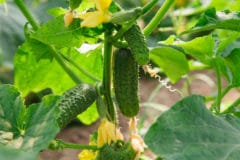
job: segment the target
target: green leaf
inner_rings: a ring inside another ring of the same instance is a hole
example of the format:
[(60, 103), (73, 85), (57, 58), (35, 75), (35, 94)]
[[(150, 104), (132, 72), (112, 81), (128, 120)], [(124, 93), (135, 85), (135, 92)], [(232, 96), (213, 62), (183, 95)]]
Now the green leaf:
[(212, 0), (210, 6), (210, 7), (214, 7), (218, 10), (223, 10), (228, 9), (232, 11), (239, 11), (240, 9), (240, 1), (238, 0), (231, 1), (221, 0)]
[(53, 52), (51, 48), (45, 44), (40, 42), (41, 41), (34, 40), (36, 39), (31, 39), (29, 38), (25, 43), (30, 52), (34, 53), (35, 57), (36, 57), (36, 61), (38, 61), (42, 59), (47, 59), (52, 60), (53, 58), (52, 52)]
[(82, 1), (83, 0), (69, 0), (69, 5), (72, 10), (73, 10), (77, 8), (78, 8)]
[(42, 42), (49, 45), (53, 45), (58, 48), (71, 47), (80, 47), (80, 45), (84, 42), (94, 42), (97, 40), (97, 36), (102, 33), (101, 29), (96, 28), (92, 29), (86, 28), (81, 28), (80, 25), (80, 20), (78, 19), (74, 19), (72, 23), (69, 27), (65, 27), (64, 24), (64, 20), (63, 15), (56, 18), (41, 26), (36, 32), (31, 35), (31, 38), (33, 38)]
[(228, 56), (226, 55), (230, 54), (233, 49), (239, 47), (240, 43), (240, 42), (236, 40), (240, 37), (240, 32), (230, 31), (226, 30), (222, 30), (220, 31), (219, 31), (217, 36), (216, 39), (217, 43), (218, 41), (217, 51), (217, 55)]
[(240, 142), (239, 138), (240, 132), (240, 120), (232, 115), (216, 116), (211, 113), (205, 106), (204, 98), (196, 95), (192, 95), (183, 99), (175, 104), (172, 108), (162, 114), (157, 120), (150, 128), (147, 133), (145, 137), (145, 142), (152, 151), (164, 159), (169, 160), (207, 160), (205, 159), (214, 160), (238, 160), (240, 156)]
[(192, 56), (200, 61), (205, 64), (211, 64), (212, 58), (213, 60), (214, 44), (215, 46), (214, 40), (211, 34), (207, 36), (199, 37), (187, 42), (182, 42), (176, 45), (183, 48), (186, 53)]
[(58, 111), (56, 107), (55, 108), (58, 99), (60, 98), (56, 96), (46, 96), (40, 104), (34, 104), (32, 105), (27, 109), (25, 122), (26, 120), (25, 132), (23, 141), (22, 148), (27, 150), (31, 150), (34, 152), (38, 152), (42, 150), (43, 149), (47, 148), (48, 144), (50, 143), (52, 139), (54, 139), (56, 135), (59, 131), (60, 130), (56, 121), (56, 119)]
[(37, 160), (37, 155), (35, 153), (27, 152), (23, 151), (19, 149), (10, 148), (5, 146), (0, 145), (0, 155), (1, 159), (6, 160)]
[(181, 52), (175, 49), (168, 47), (157, 47), (159, 48), (155, 48), (150, 51), (150, 56), (151, 60), (161, 67), (171, 81), (173, 83), (174, 83), (181, 78), (181, 76), (187, 73), (188, 73), (189, 69), (187, 60), (184, 54)]
[(0, 134), (1, 144), (4, 140), (5, 142), (4, 138), (5, 136), (6, 140), (13, 137), (13, 135), (19, 136), (21, 133), (22, 128), (23, 130), (23, 118), (25, 111), (24, 105), (20, 96), (20, 94), (13, 86), (9, 85), (1, 85), (0, 88), (0, 132), (3, 132)]
[(53, 16), (53, 17), (57, 17), (63, 15), (67, 12), (67, 10), (61, 7), (55, 7), (57, 8), (52, 8), (47, 11), (48, 13), (49, 14)]
[[(28, 92), (32, 91), (37, 92), (43, 89), (47, 88), (51, 88), (55, 94), (60, 94), (67, 90), (75, 85), (75, 84), (72, 80), (62, 68), (54, 59), (51, 61), (49, 60), (49, 55), (51, 58), (51, 53), (48, 53), (49, 49), (45, 48), (41, 51), (46, 51), (44, 54), (48, 59), (42, 59), (38, 62), (39, 56), (42, 53), (35, 50), (43, 45), (41, 43), (39, 47), (33, 46), (30, 47), (30, 45), (26, 43), (20, 47), (15, 55), (14, 64), (15, 68), (14, 77), (14, 82), (16, 87), (22, 92), (24, 96), (28, 94)], [(81, 67), (81, 69), (90, 74), (98, 79), (102, 79), (102, 70), (103, 66), (101, 50), (101, 44), (100, 46), (86, 53), (82, 54), (75, 50), (71, 50), (65, 49), (62, 50), (63, 54), (68, 58), (73, 60), (77, 64)], [(96, 82), (96, 80), (90, 78), (84, 73), (73, 66), (71, 68), (79, 75), (84, 82), (92, 84)]]
[(99, 117), (98, 114), (96, 106), (96, 102), (94, 103), (89, 107), (88, 108), (87, 110), (77, 116), (78, 119), (83, 123), (87, 125), (89, 125), (95, 122), (98, 118)]
[(208, 9), (200, 18), (196, 25), (191, 29), (182, 33), (182, 34), (191, 33), (209, 30), (218, 29), (223, 29), (237, 31), (239, 32), (240, 30), (240, 12), (231, 12), (228, 10), (226, 10), (222, 12), (216, 12), (215, 8), (210, 8), (212, 9)]
[(3, 60), (12, 63), (13, 56), (15, 51), (16, 51), (18, 45), (19, 45), (23, 42), (24, 38), (24, 37), (22, 29), (26, 21), (24, 17), (18, 9), (16, 5), (12, 3), (8, 3), (7, 5), (7, 9), (8, 11), (5, 10), (1, 4), (0, 8), (1, 6), (0, 11), (0, 38), (1, 36), (0, 45), (0, 54), (3, 54)]
[(14, 62), (15, 71), (14, 74), (14, 83), (17, 88), (21, 91), (24, 96), (28, 94), (28, 92), (33, 91), (37, 92), (45, 88), (51, 88), (55, 94), (60, 94), (64, 91), (74, 86), (74, 82), (71, 79), (64, 71), (61, 67), (55, 60), (51, 61), (47, 59), (42, 60), (38, 62), (36, 56), (38, 56), (37, 54), (35, 55), (34, 53), (30, 52), (28, 46), (24, 44), (24, 45), (20, 47), (15, 55)]
[(240, 48), (235, 48), (228, 56), (224, 58), (225, 64), (227, 68), (228, 66), (227, 72), (228, 70), (228, 79), (230, 80), (230, 84), (236, 87), (240, 86)]
[(42, 150), (46, 148), (51, 141), (56, 135), (59, 131), (58, 125), (56, 121), (56, 114), (58, 113), (55, 106), (58, 99), (58, 97), (54, 96), (46, 96), (40, 104), (35, 104), (30, 106), (26, 109), (20, 96), (20, 94), (13, 86), (9, 85), (1, 85), (0, 88), (0, 144), (3, 144), (13, 148), (19, 149), (23, 151), (33, 153), (37, 153)]

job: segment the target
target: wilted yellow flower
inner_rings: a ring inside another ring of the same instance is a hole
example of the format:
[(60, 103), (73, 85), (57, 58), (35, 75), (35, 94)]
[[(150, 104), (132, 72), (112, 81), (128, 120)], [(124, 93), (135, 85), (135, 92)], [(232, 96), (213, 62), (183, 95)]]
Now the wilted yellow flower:
[(143, 65), (143, 67), (142, 67), (145, 73), (150, 73), (148, 74), (152, 77), (155, 77), (160, 70), (158, 69), (160, 68), (152, 68), (148, 65)]
[(115, 124), (111, 122), (106, 119), (103, 119), (101, 122), (101, 123), (98, 129), (98, 136), (97, 143), (98, 147), (100, 147), (105, 144), (109, 144), (113, 141), (114, 142), (117, 140), (122, 139), (123, 136), (122, 136), (120, 131), (116, 129), (116, 125)]
[(137, 130), (137, 119), (135, 116), (133, 117), (129, 120), (129, 128), (130, 134), (133, 133), (135, 133)]
[(112, 1), (113, 0), (90, 0), (93, 1), (96, 5), (96, 9), (98, 10), (91, 12), (87, 12), (79, 15), (79, 19), (80, 18), (84, 20), (81, 22), (81, 27), (95, 27), (102, 23), (107, 22), (111, 19), (110, 12), (109, 13), (108, 9)]
[(130, 138), (130, 142), (133, 149), (136, 153), (136, 158), (134, 159), (138, 159), (138, 158), (141, 152), (142, 153), (144, 150), (145, 145), (144, 141), (141, 136), (140, 136), (136, 133), (137, 131), (137, 121), (136, 117), (132, 117), (129, 122), (129, 126), (130, 136), (131, 136)]
[(73, 21), (74, 15), (73, 11), (67, 11), (64, 16), (64, 21), (65, 27), (68, 27), (71, 23)]

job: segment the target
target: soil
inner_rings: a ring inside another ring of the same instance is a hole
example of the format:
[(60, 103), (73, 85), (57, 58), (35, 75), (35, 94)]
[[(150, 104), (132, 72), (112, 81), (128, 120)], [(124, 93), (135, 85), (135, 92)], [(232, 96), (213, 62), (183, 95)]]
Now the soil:
[[(141, 110), (138, 119), (143, 120), (143, 125), (140, 131), (140, 134), (144, 134), (148, 128), (156, 119), (162, 112), (174, 104), (181, 99), (181, 95), (177, 92), (170, 92), (167, 88), (163, 87), (158, 91), (156, 93), (155, 97), (151, 101), (156, 105), (151, 107), (142, 104), (146, 102), (152, 92), (160, 83), (156, 80), (151, 80), (144, 78), (140, 80), (140, 92), (139, 92), (141, 104)], [(190, 81), (189, 87), (185, 87), (186, 85), (186, 80), (184, 78), (177, 83), (171, 86), (174, 89), (180, 89), (185, 88), (181, 90), (183, 95), (185, 96), (189, 94), (198, 94), (206, 96), (211, 96), (216, 95), (216, 81), (215, 76), (213, 72), (195, 72), (190, 74), (190, 77), (196, 77)], [(89, 135), (95, 131), (99, 124), (99, 120), (93, 124), (89, 126), (79, 125), (72, 125), (65, 128), (57, 135), (57, 139), (60, 139), (68, 142), (82, 144), (88, 144)], [(60, 151), (54, 151), (46, 150), (40, 153), (40, 160), (78, 160), (77, 156), (80, 150), (69, 149), (65, 149)], [(224, 98), (223, 101), (226, 102), (234, 100), (240, 97), (240, 93), (236, 89), (232, 89)], [(127, 119), (120, 115), (119, 116), (119, 124), (124, 135), (127, 137), (128, 133), (127, 129)], [(145, 155), (147, 156), (154, 157), (154, 156), (151, 152), (147, 151)], [(212, 105), (209, 102), (207, 106)], [(225, 83), (222, 84), (225, 85)]]

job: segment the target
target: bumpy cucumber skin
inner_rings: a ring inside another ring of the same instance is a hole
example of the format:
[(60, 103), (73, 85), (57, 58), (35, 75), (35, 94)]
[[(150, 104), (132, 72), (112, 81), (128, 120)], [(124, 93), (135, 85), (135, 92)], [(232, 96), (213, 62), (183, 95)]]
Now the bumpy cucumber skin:
[(134, 24), (124, 35), (125, 39), (128, 43), (131, 50), (133, 54), (133, 56), (137, 63), (141, 65), (147, 64), (149, 61), (149, 50), (147, 46), (145, 38), (142, 32), (141, 31), (140, 27), (136, 24)]
[(121, 143), (117, 142), (115, 143), (107, 144), (102, 147), (99, 152), (97, 158), (96, 156), (96, 160), (134, 160), (136, 156), (136, 154), (132, 148), (130, 143)]
[(65, 92), (62, 96), (58, 104), (58, 105), (60, 112), (58, 116), (57, 121), (60, 127), (63, 127), (76, 117), (76, 116), (84, 111), (95, 101), (97, 97), (97, 93), (95, 87), (87, 84), (80, 84)]
[(117, 103), (119, 108), (123, 115), (127, 116), (128, 117), (132, 117), (138, 114), (139, 110), (138, 86), (138, 65), (134, 59), (129, 49), (122, 48), (117, 50), (116, 50), (115, 54), (114, 63), (114, 70), (113, 77), (115, 94)]

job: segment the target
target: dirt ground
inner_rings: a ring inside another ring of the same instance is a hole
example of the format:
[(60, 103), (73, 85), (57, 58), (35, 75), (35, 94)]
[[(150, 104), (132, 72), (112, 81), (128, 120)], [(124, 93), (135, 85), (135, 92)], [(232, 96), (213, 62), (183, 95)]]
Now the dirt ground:
[[(171, 92), (163, 86), (159, 91), (156, 92), (155, 97), (150, 101), (157, 105), (150, 106), (142, 103), (146, 102), (153, 91), (160, 83), (156, 80), (152, 80), (140, 79), (140, 84), (139, 86), (140, 90), (139, 94), (141, 103), (141, 111), (139, 115), (138, 119), (143, 120), (143, 126), (140, 131), (141, 134), (144, 134), (147, 130), (151, 123), (153, 123), (160, 114), (169, 107), (176, 103), (176, 102), (182, 98), (178, 92)], [(213, 72), (198, 72), (192, 73), (190, 77), (193, 78), (190, 82), (189, 87), (186, 87), (186, 80), (181, 80), (177, 83), (172, 86), (172, 88), (180, 89), (183, 88), (182, 93), (185, 97), (188, 94), (198, 94), (208, 96), (216, 95), (215, 76)], [(97, 129), (99, 123), (98, 121), (93, 124), (89, 126), (77, 125), (73, 125), (69, 127), (62, 129), (60, 133), (57, 136), (57, 138), (71, 143), (88, 144), (88, 137), (91, 133)], [(60, 151), (51, 151), (47, 150), (40, 153), (40, 160), (78, 160), (77, 156), (80, 150), (69, 149), (65, 149)], [(223, 98), (224, 102), (232, 101), (240, 97), (240, 94), (237, 90), (233, 89)], [(121, 131), (123, 132), (123, 134), (127, 135), (127, 119), (119, 115)], [(145, 154), (153, 156), (151, 153), (148, 152)], [(207, 104), (210, 105), (211, 103)]]

